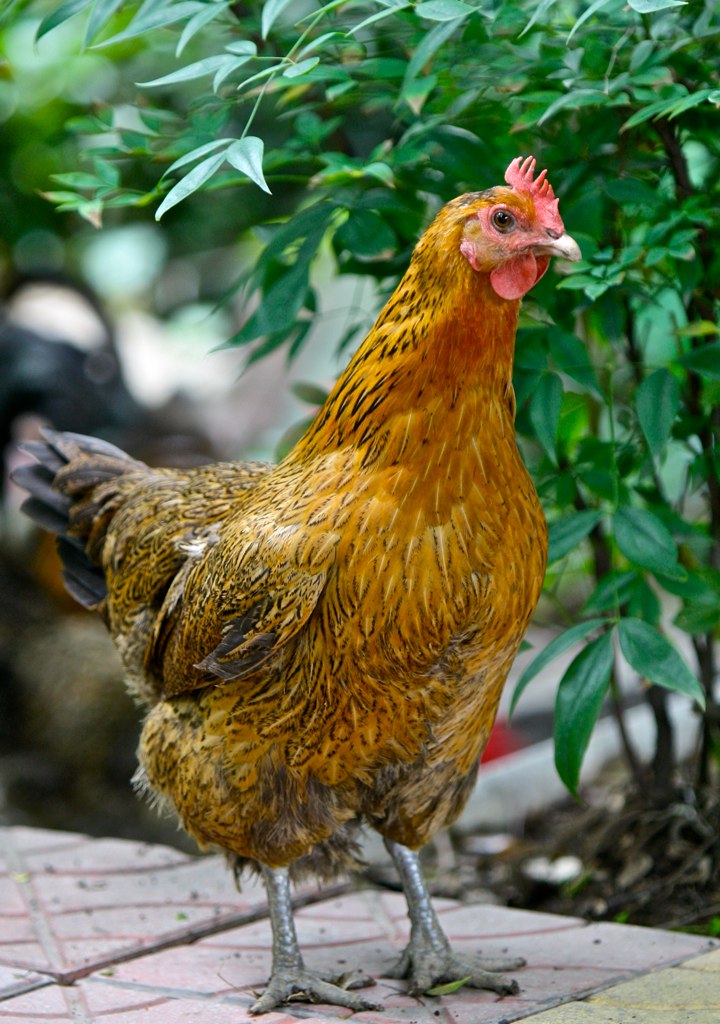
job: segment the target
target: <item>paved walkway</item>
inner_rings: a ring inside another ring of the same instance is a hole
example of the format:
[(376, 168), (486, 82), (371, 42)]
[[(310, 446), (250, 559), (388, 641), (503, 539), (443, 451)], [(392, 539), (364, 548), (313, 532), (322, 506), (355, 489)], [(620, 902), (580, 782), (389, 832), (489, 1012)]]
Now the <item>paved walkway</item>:
[[(248, 1024), (247, 1009), (269, 974), (270, 932), (261, 885), (249, 882), (238, 896), (221, 857), (193, 858), (170, 848), (26, 828), (0, 829), (0, 1022), (103, 1024)], [(446, 899), (435, 901), (446, 931), (460, 951), (524, 956), (529, 964), (515, 975), (522, 987), (519, 996), (498, 999), (494, 994), (464, 989), (443, 998), (419, 1000), (405, 996), (402, 983), (383, 979), (382, 973), (408, 938), (404, 899), (398, 894), (372, 890), (352, 891), (347, 885), (328, 892), (309, 887), (299, 890), (298, 933), (309, 964), (341, 973), (359, 966), (379, 979), (371, 997), (386, 1005), (384, 1011), (359, 1013), (301, 1004), (259, 1018), (266, 1024), (330, 1024), (351, 1018), (359, 1024), (502, 1024), (529, 1018), (535, 1024), (714, 1024), (720, 1020), (720, 944), (696, 936), (611, 924), (589, 924), (581, 920), (483, 905), (466, 906)]]

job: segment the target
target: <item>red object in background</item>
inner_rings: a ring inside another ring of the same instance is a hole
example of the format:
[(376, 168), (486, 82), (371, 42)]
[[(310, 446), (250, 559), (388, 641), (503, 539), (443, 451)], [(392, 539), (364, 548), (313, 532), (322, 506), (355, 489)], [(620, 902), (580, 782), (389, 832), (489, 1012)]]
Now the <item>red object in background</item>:
[(495, 724), (481, 759), (481, 764), (492, 760), (506, 756), (527, 746), (527, 742), (522, 734), (512, 729), (506, 721), (498, 719)]

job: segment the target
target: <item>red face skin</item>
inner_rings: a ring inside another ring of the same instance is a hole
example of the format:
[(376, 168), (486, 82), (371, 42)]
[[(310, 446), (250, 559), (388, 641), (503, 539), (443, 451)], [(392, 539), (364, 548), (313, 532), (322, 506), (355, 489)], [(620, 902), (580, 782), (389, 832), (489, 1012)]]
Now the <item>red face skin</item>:
[(491, 286), (498, 296), (507, 300), (520, 299), (537, 283), (547, 270), (552, 254), (575, 261), (581, 257), (575, 242), (566, 234), (555, 203), (549, 209), (548, 204), (536, 203), (531, 195), (502, 187), (494, 190), (496, 201), (480, 209), (466, 224), (459, 249), (474, 270), (489, 273)]

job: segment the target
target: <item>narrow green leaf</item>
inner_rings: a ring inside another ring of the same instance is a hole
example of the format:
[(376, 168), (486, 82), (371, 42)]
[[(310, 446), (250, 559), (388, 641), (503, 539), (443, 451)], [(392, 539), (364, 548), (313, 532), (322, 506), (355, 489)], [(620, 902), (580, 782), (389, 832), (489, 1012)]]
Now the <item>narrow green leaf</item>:
[(688, 110), (700, 105), (708, 100), (711, 96), (712, 90), (708, 89), (703, 89), (695, 92), (678, 101), (669, 112), (669, 119), (673, 119)]
[(212, 86), (214, 93), (217, 93), (220, 87), (227, 78), (251, 59), (251, 55), (236, 57), (231, 61), (227, 63), (224, 67), (220, 67), (214, 75)]
[(702, 376), (712, 380), (720, 380), (720, 342), (716, 342), (695, 349), (681, 357), (678, 361), (688, 369)]
[(412, 6), (410, 0), (397, 0), (380, 11), (364, 19), (358, 24), (354, 26), (347, 34), (353, 36), (369, 25), (392, 16), (397, 13)]
[(622, 124), (620, 131), (622, 132), (634, 127), (648, 120), (661, 117), (671, 111), (678, 101), (677, 98), (665, 98), (651, 103), (637, 111)]
[(587, 20), (597, 11), (607, 4), (611, 0), (593, 0), (593, 1), (580, 17), (575, 22), (572, 29), (567, 38), (568, 43), (581, 26)]
[(323, 48), (329, 42), (345, 38), (346, 33), (338, 31), (330, 31), (310, 40), (305, 44), (296, 56), (300, 59), (314, 50)]
[(231, 0), (223, 0), (223, 2), (213, 2), (209, 3), (201, 10), (188, 20), (182, 32), (177, 44), (175, 54), (178, 58), (190, 40), (202, 29), (230, 6)]
[(653, 456), (658, 457), (664, 449), (671, 432), (680, 405), (680, 390), (678, 382), (669, 370), (662, 368), (652, 373), (641, 383), (636, 392), (635, 401), (639, 424)]
[(328, 392), (311, 382), (297, 381), (290, 385), (290, 389), (295, 396), (304, 403), (314, 406), (322, 406), (328, 397)]
[(105, 183), (95, 175), (92, 175), (85, 172), (66, 172), (68, 173), (55, 174), (51, 175), (52, 179), (59, 184), (70, 188), (81, 189), (94, 189), (104, 185)]
[(512, 714), (522, 693), (529, 683), (549, 664), (568, 650), (575, 644), (583, 640), (588, 634), (606, 623), (605, 618), (594, 618), (577, 624), (557, 636), (543, 649), (523, 671), (516, 685), (512, 698), (509, 713)]
[(320, 58), (316, 56), (304, 59), (297, 63), (290, 64), (283, 70), (283, 77), (290, 79), (302, 76), (311, 70), (319, 64)]
[(582, 609), (585, 614), (592, 614), (605, 611), (615, 611), (627, 598), (633, 586), (639, 578), (638, 572), (632, 570), (621, 572), (611, 572), (599, 581)]
[(201, 158), (223, 146), (227, 147), (236, 140), (225, 138), (221, 138), (209, 142), (198, 147), (179, 158), (170, 165), (165, 172), (165, 176), (180, 168)]
[(272, 27), (277, 19), (289, 4), (292, 0), (267, 0), (263, 7), (261, 21), (261, 30), (262, 38), (266, 39)]
[(416, 4), (415, 11), (419, 17), (429, 20), (441, 22), (452, 21), (466, 17), (478, 10), (459, 0), (428, 0)]
[(338, 250), (345, 248), (357, 259), (378, 259), (394, 248), (396, 241), (395, 234), (385, 221), (375, 210), (358, 210), (351, 213), (347, 221), (335, 232), (335, 243)]
[(156, 79), (137, 83), (141, 87), (147, 88), (193, 80), (208, 75), (213, 74), (219, 70), (235, 64), (239, 66), (244, 63), (247, 58), (240, 58), (227, 54), (222, 54), (203, 59)]
[(720, 325), (716, 324), (711, 321), (703, 320), (705, 321), (697, 321), (677, 328), (676, 332), (679, 336), (688, 337), (704, 337), (712, 335), (716, 335), (720, 333)]
[(562, 404), (563, 387), (560, 379), (556, 373), (548, 372), (541, 377), (530, 402), (529, 411), (529, 417), (537, 439), (552, 461), (556, 462), (556, 440)]
[(407, 65), (403, 87), (410, 81), (417, 77), (431, 58), (444, 43), (450, 38), (458, 26), (450, 22), (435, 25), (430, 31), (425, 34), (415, 50)]
[(86, 30), (85, 41), (85, 45), (89, 46), (94, 39), (110, 20), (117, 10), (121, 7), (124, 0), (95, 0), (94, 6), (89, 18)]
[(552, 564), (574, 549), (590, 532), (602, 517), (602, 512), (598, 510), (587, 509), (575, 512), (564, 518), (551, 523), (548, 530), (549, 540), (548, 564)]
[(559, 371), (566, 374), (589, 391), (601, 398), (601, 392), (595, 370), (592, 364), (586, 345), (574, 335), (557, 327), (551, 327), (547, 333), (550, 353)]
[(261, 138), (253, 136), (247, 136), (232, 145), (227, 151), (225, 155), (230, 164), (245, 174), (265, 192), (270, 193), (263, 171), (263, 165), (264, 144)]
[(466, 977), (445, 983), (436, 985), (432, 988), (427, 990), (427, 994), (434, 996), (439, 996), (450, 995), (456, 992), (466, 985), (470, 981), (472, 976), (468, 975)]
[(653, 13), (671, 7), (678, 6), (682, 6), (686, 4), (686, 0), (628, 0), (628, 4), (632, 9), (641, 14)]
[(227, 45), (226, 48), (227, 52), (240, 56), (255, 56), (257, 53), (257, 47), (256, 43), (250, 40), (237, 40)]
[(309, 284), (309, 268), (306, 262), (299, 262), (276, 280), (263, 296), (261, 304), (251, 315), (241, 329), (230, 341), (234, 344), (246, 344), (264, 335), (273, 335), (286, 329), (293, 324), (305, 300)]
[(607, 96), (601, 89), (573, 89), (569, 92), (562, 95), (545, 110), (538, 121), (539, 125), (550, 119), (558, 111), (567, 107), (573, 109), (607, 103)]
[(561, 679), (556, 696), (554, 735), (556, 768), (562, 780), (572, 793), (576, 793), (583, 759), (606, 694), (614, 658), (612, 632), (605, 632), (581, 651), (572, 662)]
[(68, 0), (49, 13), (40, 23), (35, 36), (36, 42), (53, 29), (73, 17), (91, 4), (94, 0)]
[(225, 161), (225, 152), (208, 157), (199, 164), (179, 181), (167, 194), (155, 214), (155, 219), (159, 221), (165, 212), (195, 192), (214, 174)]
[(534, 25), (558, 0), (541, 0), (541, 1), (536, 8), (530, 20), (520, 34), (519, 38), (526, 34)]
[(657, 593), (649, 583), (646, 577), (640, 576), (635, 585), (630, 592), (625, 611), (628, 616), (640, 619), (656, 627), (660, 623), (662, 608)]
[(636, 508), (624, 507), (617, 510), (614, 517), (614, 535), (619, 549), (630, 561), (648, 570), (676, 578), (685, 578), (686, 572), (677, 562), (677, 548), (672, 536), (660, 519), (650, 511)]
[(155, 29), (168, 26), (193, 16), (200, 10), (205, 10), (205, 4), (195, 0), (187, 0), (168, 6), (159, 7), (143, 5), (126, 29), (96, 45), (104, 47), (146, 34)]
[(642, 678), (647, 679), (660, 686), (683, 694), (694, 700), (704, 709), (705, 705), (705, 697), (701, 684), (673, 645), (655, 628), (638, 618), (625, 618), (620, 621), (617, 627), (621, 650), (626, 659)]

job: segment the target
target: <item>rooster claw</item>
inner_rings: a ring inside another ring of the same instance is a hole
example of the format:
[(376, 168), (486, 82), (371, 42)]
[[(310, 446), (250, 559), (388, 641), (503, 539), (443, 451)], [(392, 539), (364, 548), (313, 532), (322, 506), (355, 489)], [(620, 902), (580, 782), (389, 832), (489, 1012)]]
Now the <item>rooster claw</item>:
[(367, 1010), (383, 1010), (381, 1005), (356, 994), (353, 990), (375, 984), (374, 980), (368, 976), (355, 972), (336, 981), (331, 981), (319, 974), (301, 967), (274, 972), (264, 992), (249, 1009), (249, 1014), (258, 1015), (265, 1013), (291, 1001), (296, 1002), (320, 1003), (344, 1007), (356, 1012)]
[(465, 986), (493, 991), (501, 995), (513, 995), (519, 993), (519, 984), (514, 980), (498, 972), (509, 970), (515, 970), (525, 965), (525, 961), (520, 958), (495, 959), (471, 957), (455, 954), (448, 950), (440, 950), (415, 946), (411, 943), (392, 967), (385, 973), (388, 978), (409, 979), (408, 991), (413, 997), (425, 994), (438, 995), (446, 994), (441, 991), (432, 991), (445, 985), (449, 986), (448, 991)]

